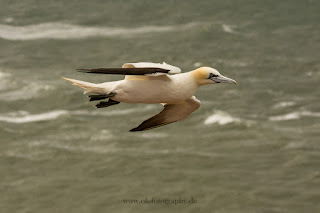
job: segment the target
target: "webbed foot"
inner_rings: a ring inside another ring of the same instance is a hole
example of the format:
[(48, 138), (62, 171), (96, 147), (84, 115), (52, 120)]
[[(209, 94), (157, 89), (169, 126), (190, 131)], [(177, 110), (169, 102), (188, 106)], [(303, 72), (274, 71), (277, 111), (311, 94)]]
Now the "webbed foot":
[(89, 101), (95, 101), (104, 99), (112, 97), (116, 95), (116, 94), (115, 92), (111, 92), (111, 93), (103, 95), (91, 95), (87, 96), (91, 98), (90, 99)]
[(109, 99), (108, 102), (103, 101), (99, 102), (96, 106), (97, 108), (101, 108), (108, 107), (114, 105), (121, 103), (120, 102), (112, 100), (113, 99)]

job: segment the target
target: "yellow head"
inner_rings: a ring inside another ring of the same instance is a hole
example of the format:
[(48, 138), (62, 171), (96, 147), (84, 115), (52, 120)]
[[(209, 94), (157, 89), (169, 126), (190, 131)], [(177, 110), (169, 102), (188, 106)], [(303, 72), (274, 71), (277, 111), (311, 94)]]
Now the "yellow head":
[(220, 83), (227, 83), (236, 84), (236, 81), (232, 79), (226, 77), (220, 74), (216, 69), (209, 67), (201, 67), (191, 72), (199, 85), (209, 84)]

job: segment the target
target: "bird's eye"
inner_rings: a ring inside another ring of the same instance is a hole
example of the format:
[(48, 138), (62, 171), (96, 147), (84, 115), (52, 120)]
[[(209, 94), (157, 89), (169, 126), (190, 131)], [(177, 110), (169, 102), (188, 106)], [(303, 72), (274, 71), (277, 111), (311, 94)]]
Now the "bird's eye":
[(219, 76), (212, 73), (210, 73), (209, 78), (209, 79), (213, 77), (217, 77)]

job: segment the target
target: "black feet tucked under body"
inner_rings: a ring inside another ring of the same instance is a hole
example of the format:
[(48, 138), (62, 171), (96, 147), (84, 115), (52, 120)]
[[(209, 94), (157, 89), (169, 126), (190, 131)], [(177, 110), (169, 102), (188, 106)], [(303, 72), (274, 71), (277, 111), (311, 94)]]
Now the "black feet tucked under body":
[(107, 107), (118, 104), (121, 102), (115, 101), (111, 99), (109, 99), (117, 94), (114, 92), (112, 92), (108, 94), (98, 95), (89, 95), (90, 99), (89, 101), (96, 101), (106, 99), (108, 99), (108, 101), (102, 101), (95, 105), (98, 108), (102, 108)]
[(87, 96), (91, 98), (90, 99), (89, 101), (95, 101), (104, 99), (112, 97), (117, 93), (111, 92), (111, 93), (102, 95), (91, 95)]
[(121, 103), (120, 102), (112, 100), (113, 99), (109, 99), (108, 102), (104, 101), (102, 101), (95, 106), (98, 108), (108, 107), (114, 105)]

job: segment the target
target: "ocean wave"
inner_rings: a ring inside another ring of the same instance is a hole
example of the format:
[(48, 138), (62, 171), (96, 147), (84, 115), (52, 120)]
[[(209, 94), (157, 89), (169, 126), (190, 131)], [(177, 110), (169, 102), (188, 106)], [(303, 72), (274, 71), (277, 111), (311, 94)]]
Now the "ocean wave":
[(245, 60), (231, 59), (220, 59), (219, 58), (215, 59), (216, 63), (223, 64), (224, 64), (231, 67), (246, 67), (252, 64), (253, 64), (253, 62), (249, 60)]
[(204, 122), (205, 125), (215, 124), (224, 125), (231, 123), (240, 123), (241, 121), (241, 119), (233, 117), (227, 113), (222, 111), (215, 111), (215, 113), (207, 118)]
[(222, 24), (221, 26), (223, 31), (229, 33), (234, 34), (239, 33), (233, 30), (235, 29), (232, 29), (236, 26), (232, 25)]
[(49, 85), (40, 84), (35, 82), (30, 83), (19, 88), (9, 88), (11, 87), (16, 87), (19, 82), (15, 82), (9, 81), (7, 82), (3, 82), (4, 84), (0, 86), (0, 90), (4, 90), (3, 89), (7, 90), (9, 89), (9, 91), (4, 92), (0, 94), (0, 100), (5, 101), (30, 100), (28, 99), (30, 99), (41, 96), (44, 90), (45, 91), (53, 90), (54, 88), (53, 86)]
[(1, 71), (1, 68), (0, 70), (0, 80), (1, 82), (0, 87), (0, 91), (5, 90), (12, 88), (12, 86), (15, 84), (13, 84), (11, 79), (11, 75), (12, 74)]
[(131, 114), (130, 113), (136, 112), (137, 109), (133, 108), (130, 109), (119, 110), (101, 111), (96, 111), (82, 110), (70, 111), (69, 113), (73, 115), (90, 116), (98, 116), (96, 115), (104, 116), (121, 115)]
[(269, 117), (269, 120), (274, 121), (278, 121), (293, 120), (300, 119), (302, 117), (320, 117), (320, 112), (313, 112), (307, 111), (304, 111), (300, 112), (294, 112), (282, 115), (277, 116), (273, 116)]
[(283, 108), (292, 106), (296, 104), (296, 103), (292, 101), (289, 101), (285, 102), (280, 102), (274, 105), (273, 107), (276, 108)]
[(131, 108), (119, 110), (100, 111), (94, 111), (82, 110), (70, 111), (70, 114), (75, 115), (83, 115), (94, 116), (98, 115), (103, 116), (110, 116), (125, 115), (133, 113), (140, 111), (144, 111), (153, 109), (156, 107), (152, 105), (147, 105), (147, 106), (140, 108), (134, 107), (136, 108)]
[(56, 110), (38, 114), (30, 114), (29, 112), (23, 111), (12, 112), (2, 115), (0, 115), (0, 121), (11, 123), (19, 124), (35, 122), (42, 121), (54, 120), (64, 115), (73, 115), (102, 116), (110, 116), (125, 115), (141, 111), (144, 111), (149, 110), (154, 108), (155, 107), (150, 105), (143, 108), (137, 108), (139, 107), (133, 108), (120, 110), (98, 111), (74, 110), (76, 111), (60, 110)]
[(9, 73), (4, 72), (0, 71), (0, 80), (2, 80), (11, 76), (11, 74)]
[(152, 132), (154, 133), (146, 132), (148, 133), (142, 133), (137, 136), (139, 136), (143, 138), (152, 138), (150, 139), (159, 138), (164, 138), (169, 136), (168, 134), (164, 133), (156, 133)]
[(0, 156), (9, 157), (24, 159), (29, 160), (33, 160), (34, 158), (32, 154), (28, 153), (23, 153), (16, 151), (9, 151), (5, 152), (1, 154), (0, 155)]
[(57, 111), (53, 111), (45, 113), (30, 115), (29, 113), (22, 115), (18, 116), (20, 117), (14, 116), (11, 112), (11, 115), (5, 116), (0, 116), (0, 121), (3, 121), (9, 123), (14, 123), (18, 124), (34, 122), (49, 120), (53, 120), (63, 115), (67, 114), (69, 113), (65, 110), (55, 110)]
[(145, 155), (176, 155), (178, 154), (183, 155), (187, 155), (205, 157), (216, 157), (223, 156), (219, 153), (206, 152), (184, 149), (156, 149), (140, 148), (142, 147), (136, 148), (118, 148), (111, 144), (111, 145), (88, 146), (84, 145), (73, 145), (50, 140), (51, 141), (36, 141), (28, 142), (28, 145), (32, 147), (40, 147), (42, 146), (51, 148), (64, 150), (72, 152), (86, 152), (98, 154), (116, 154), (114, 153), (125, 155), (140, 155), (138, 156)]
[(33, 25), (20, 26), (16, 26), (0, 24), (0, 38), (8, 40), (26, 40), (49, 39), (82, 39), (90, 37), (121, 37), (136, 36), (144, 34), (158, 33), (165, 32), (172, 32), (190, 28), (195, 25), (195, 23), (191, 23), (183, 25), (159, 26), (145, 26), (132, 28), (110, 27), (93, 27), (76, 25), (64, 23), (57, 22), (55, 23), (44, 23)]
[(114, 136), (110, 130), (104, 129), (94, 134), (90, 137), (90, 141), (104, 141), (109, 140), (113, 138), (114, 138)]
[(152, 154), (150, 155), (157, 154), (168, 154), (169, 150), (165, 149), (166, 150), (153, 150), (137, 148), (117, 148), (112, 145), (107, 145), (103, 146), (101, 145), (97, 146), (93, 146), (77, 145), (77, 146), (59, 142), (57, 141), (33, 141), (28, 143), (30, 147), (34, 147), (43, 146), (58, 149), (64, 150), (72, 152), (89, 152), (97, 154), (119, 153), (122, 154)]

